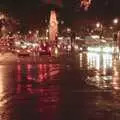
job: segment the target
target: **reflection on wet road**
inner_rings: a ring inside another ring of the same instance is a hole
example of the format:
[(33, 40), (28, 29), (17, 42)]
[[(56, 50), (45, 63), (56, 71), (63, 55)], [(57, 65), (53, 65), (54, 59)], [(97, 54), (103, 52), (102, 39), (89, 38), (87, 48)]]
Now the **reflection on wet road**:
[(0, 65), (0, 120), (60, 120), (79, 120), (77, 119), (84, 120), (120, 120), (120, 96), (119, 92), (120, 86), (120, 73), (119, 71), (120, 67), (120, 63), (114, 58), (112, 54), (106, 53), (87, 52), (83, 52), (78, 55), (74, 56), (65, 56), (60, 59), (42, 58), (29, 58), (31, 57), (23, 58), (18, 58), (12, 62), (10, 61), (6, 64), (2, 62)]
[[(92, 52), (89, 52), (85, 53), (80, 53), (79, 55), (80, 61), (79, 65), (80, 63), (80, 68), (84, 67), (84, 68), (89, 71), (88, 74), (88, 78), (86, 79), (86, 83), (90, 85), (96, 86), (96, 87), (104, 89), (116, 89), (116, 90), (120, 89), (120, 82), (119, 84), (120, 79), (118, 78), (120, 78), (119, 65), (118, 61), (116, 61), (116, 60), (111, 53)], [(84, 66), (83, 65), (83, 61), (85, 62)]]
[(59, 106), (60, 90), (60, 86), (56, 83), (59, 79), (59, 75), (62, 67), (58, 64), (46, 63), (48, 64), (26, 64), (18, 63), (20, 64), (10, 65), (0, 65), (0, 120), (37, 120), (42, 119), (47, 120), (49, 119), (54, 120), (57, 113), (56, 112)]

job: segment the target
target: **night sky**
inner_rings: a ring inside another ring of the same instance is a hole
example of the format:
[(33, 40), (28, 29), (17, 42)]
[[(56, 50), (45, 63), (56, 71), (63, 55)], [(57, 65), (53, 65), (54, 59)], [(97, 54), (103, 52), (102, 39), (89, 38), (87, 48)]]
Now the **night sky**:
[[(49, 13), (50, 9), (55, 8), (56, 8), (57, 12), (58, 12), (58, 16), (60, 16), (66, 23), (70, 23), (74, 21), (88, 19), (94, 19), (99, 18), (97, 19), (102, 19), (106, 20), (111, 19), (115, 17), (119, 17), (120, 15), (120, 0), (93, 0), (92, 3), (91, 7), (86, 11), (85, 12), (83, 8), (80, 8), (80, 0), (61, 0), (61, 1), (61, 3), (55, 2), (56, 0), (0, 0), (0, 9), (7, 12), (11, 15), (17, 18), (30, 23), (39, 23), (40, 20), (44, 19), (49, 16)], [(55, 5), (50, 5), (53, 4)], [(60, 0), (58, 0), (59, 2)]]

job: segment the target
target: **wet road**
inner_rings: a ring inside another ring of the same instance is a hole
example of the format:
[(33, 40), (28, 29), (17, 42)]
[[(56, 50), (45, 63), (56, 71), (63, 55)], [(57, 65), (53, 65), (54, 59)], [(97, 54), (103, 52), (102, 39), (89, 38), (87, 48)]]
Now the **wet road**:
[(119, 90), (120, 86), (119, 81), (119, 63), (112, 58), (112, 55), (108, 54), (107, 57), (103, 54), (88, 53), (81, 53), (74, 56), (62, 56), (59, 58), (49, 58), (45, 56), (40, 58), (41, 57), (33, 57), (19, 58), (15, 56), (10, 54), (0, 57), (0, 120), (61, 120), (120, 120), (120, 100), (119, 95), (120, 97)]

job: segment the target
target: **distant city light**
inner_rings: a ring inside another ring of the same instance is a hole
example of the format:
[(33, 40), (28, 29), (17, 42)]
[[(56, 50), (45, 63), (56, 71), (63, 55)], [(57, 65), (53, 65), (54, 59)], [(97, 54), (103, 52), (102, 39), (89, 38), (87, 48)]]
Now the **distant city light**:
[(113, 21), (114, 24), (118, 24), (119, 21), (116, 17)]
[(88, 47), (88, 51), (91, 52), (100, 52), (103, 53), (101, 52), (106, 53), (113, 53), (113, 48), (111, 47)]
[(72, 31), (71, 30), (70, 28), (67, 28), (67, 31), (68, 33)]
[(97, 24), (96, 22), (96, 27), (99, 28), (101, 24), (98, 22)]
[(64, 24), (64, 21), (61, 21), (61, 24)]
[(30, 30), (27, 32), (30, 34), (32, 34), (32, 31)]
[(0, 20), (4, 19), (5, 17), (5, 15), (1, 13), (0, 14)]
[(101, 38), (97, 35), (92, 35), (90, 36), (94, 39), (98, 39)]

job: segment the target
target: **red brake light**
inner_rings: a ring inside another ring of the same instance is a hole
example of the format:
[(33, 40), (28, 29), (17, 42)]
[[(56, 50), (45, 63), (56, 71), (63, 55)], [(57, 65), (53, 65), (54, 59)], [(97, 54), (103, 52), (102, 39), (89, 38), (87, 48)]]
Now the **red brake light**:
[(40, 51), (43, 49), (40, 47), (39, 50)]
[(53, 48), (49, 47), (49, 51), (51, 51), (51, 49)]

